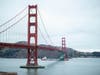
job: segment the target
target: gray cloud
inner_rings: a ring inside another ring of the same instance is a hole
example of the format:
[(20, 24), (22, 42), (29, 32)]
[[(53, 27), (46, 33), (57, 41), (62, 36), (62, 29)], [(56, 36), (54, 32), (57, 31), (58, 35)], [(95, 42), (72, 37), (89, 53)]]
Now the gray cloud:
[[(0, 16), (1, 23), (2, 23), (7, 19), (8, 19), (26, 6), (30, 3), (38, 3), (40, 12), (41, 10), (42, 17), (44, 21), (48, 32), (51, 38), (57, 45), (61, 45), (61, 37), (64, 36), (67, 38), (67, 42), (69, 47), (75, 48), (90, 49), (88, 48), (95, 49), (100, 49), (100, 30), (100, 0), (37, 0), (33, 1), (17, 0), (8, 0), (10, 1), (2, 0), (4, 1), (0, 1), (0, 10), (3, 12), (0, 12), (1, 15)], [(39, 25), (44, 35), (46, 35), (42, 26), (40, 25), (42, 25), (39, 18)], [(40, 37), (39, 42), (39, 43), (43, 43), (42, 39)], [(21, 23), (21, 24), (25, 24), (23, 23), (27, 21), (26, 20)], [(26, 27), (22, 25), (20, 28), (21, 29), (21, 27)], [(20, 30), (23, 31), (25, 31), (24, 30)], [(25, 32), (21, 32), (23, 33)]]

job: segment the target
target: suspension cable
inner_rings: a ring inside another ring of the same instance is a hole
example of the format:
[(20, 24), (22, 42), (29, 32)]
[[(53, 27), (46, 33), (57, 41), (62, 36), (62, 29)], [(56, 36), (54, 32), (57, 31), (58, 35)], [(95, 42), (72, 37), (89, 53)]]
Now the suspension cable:
[(15, 16), (8, 20), (4, 23), (0, 25), (0, 27), (1, 27), (7, 24), (8, 23), (21, 14), (28, 8), (26, 7), (17, 14)]
[(18, 23), (27, 16), (27, 14), (25, 15), (17, 21), (8, 27), (2, 31), (0, 31), (0, 35), (1, 34), (5, 32), (11, 28)]
[(52, 45), (53, 44), (54, 44), (51, 39), (46, 29), (45, 24), (40, 13), (39, 9), (38, 8), (38, 12), (42, 23), (45, 31), (48, 38)]
[(42, 32), (41, 33), (41, 29), (38, 27), (41, 35), (45, 42), (46, 43), (48, 44), (48, 42), (45, 38)]

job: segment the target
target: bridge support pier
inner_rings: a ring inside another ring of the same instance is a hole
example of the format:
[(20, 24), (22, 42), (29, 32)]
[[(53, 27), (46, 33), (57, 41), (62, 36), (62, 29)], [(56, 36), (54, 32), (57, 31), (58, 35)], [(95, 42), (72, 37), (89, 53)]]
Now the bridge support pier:
[(45, 68), (45, 66), (35, 65), (31, 64), (33, 65), (29, 65), (21, 66), (19, 67), (22, 68), (31, 69), (29, 68), (34, 69)]

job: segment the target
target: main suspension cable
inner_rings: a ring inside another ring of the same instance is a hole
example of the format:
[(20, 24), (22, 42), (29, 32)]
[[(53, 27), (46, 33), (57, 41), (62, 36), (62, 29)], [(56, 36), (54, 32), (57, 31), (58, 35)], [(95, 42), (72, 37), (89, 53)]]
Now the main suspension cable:
[(42, 32), (41, 31), (41, 30), (38, 26), (39, 30), (39, 31), (46, 44), (48, 44), (48, 42), (45, 38)]
[(23, 10), (22, 10), (17, 14), (15, 16), (8, 20), (4, 23), (0, 25), (0, 27), (1, 27), (5, 25), (11, 21), (24, 12), (27, 8), (26, 6)]
[(1, 34), (5, 32), (11, 28), (18, 23), (27, 16), (27, 14), (25, 15), (17, 21), (5, 29), (1, 31), (0, 30), (0, 34)]
[(39, 15), (42, 23), (45, 31), (48, 38), (52, 45), (53, 44), (54, 44), (51, 39), (46, 29), (45, 24), (43, 20), (39, 10), (38, 11)]

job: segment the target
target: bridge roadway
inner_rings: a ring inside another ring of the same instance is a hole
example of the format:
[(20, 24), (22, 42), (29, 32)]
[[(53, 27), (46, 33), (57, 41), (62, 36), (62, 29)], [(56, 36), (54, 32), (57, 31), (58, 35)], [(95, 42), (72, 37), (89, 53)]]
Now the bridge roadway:
[[(24, 48), (29, 49), (27, 48), (34, 49), (35, 46), (31, 45), (30, 46), (26, 44), (22, 44), (12, 43), (8, 43), (0, 42), (0, 47), (4, 47), (15, 48)], [(37, 46), (38, 49), (42, 49), (46, 50), (46, 49), (50, 50), (54, 50), (63, 51), (59, 48), (55, 47), (54, 48), (41, 46)]]

